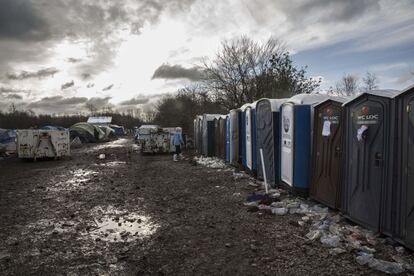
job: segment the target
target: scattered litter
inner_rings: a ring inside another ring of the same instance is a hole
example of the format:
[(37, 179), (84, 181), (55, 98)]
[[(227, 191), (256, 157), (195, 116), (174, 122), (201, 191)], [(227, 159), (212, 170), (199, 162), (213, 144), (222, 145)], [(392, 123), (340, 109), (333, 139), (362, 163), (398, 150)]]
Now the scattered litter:
[(224, 161), (218, 158), (212, 157), (205, 157), (201, 156), (199, 157), (194, 157), (195, 162), (206, 167), (217, 169), (222, 169), (227, 168), (227, 166), (224, 162)]
[(106, 156), (105, 154), (100, 154), (98, 157), (98, 159), (103, 160), (107, 157)]
[(313, 230), (311, 231), (307, 234), (306, 235), (307, 238), (312, 241), (317, 239), (320, 238), (322, 234), (321, 231), (317, 230)]
[(405, 248), (402, 246), (399, 246), (395, 247), (395, 250), (400, 254), (404, 254), (405, 252)]
[(257, 206), (259, 205), (259, 201), (252, 201), (250, 202), (245, 202), (244, 205), (249, 207), (254, 206), (258, 207)]
[(236, 180), (244, 177), (246, 176), (242, 173), (238, 172), (233, 172), (233, 178)]
[(372, 254), (368, 254), (364, 253), (366, 254), (361, 254), (358, 256), (356, 258), (357, 263), (361, 265), (367, 265), (371, 268), (388, 274), (396, 274), (403, 273), (405, 270), (402, 264), (395, 262), (390, 262), (374, 258)]
[(329, 250), (329, 252), (330, 254), (335, 256), (338, 255), (342, 254), (348, 251), (344, 250), (346, 249), (340, 248), (333, 248)]
[(322, 236), (320, 239), (320, 241), (324, 247), (330, 247), (334, 248), (338, 247), (340, 242), (340, 238), (337, 236), (331, 235), (327, 235), (329, 236)]
[(272, 208), (271, 210), (273, 214), (282, 216), (287, 214), (288, 213), (288, 209), (286, 208)]

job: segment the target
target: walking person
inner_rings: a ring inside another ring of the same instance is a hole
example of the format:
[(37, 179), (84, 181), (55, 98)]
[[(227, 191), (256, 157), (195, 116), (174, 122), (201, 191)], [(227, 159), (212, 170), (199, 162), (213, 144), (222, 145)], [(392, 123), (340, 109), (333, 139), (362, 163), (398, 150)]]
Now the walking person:
[(172, 139), (172, 143), (175, 147), (175, 152), (173, 156), (173, 161), (178, 161), (178, 158), (182, 156), (181, 153), (181, 145), (184, 145), (184, 142), (182, 134), (182, 129), (179, 127), (177, 127), (174, 134), (171, 139)]

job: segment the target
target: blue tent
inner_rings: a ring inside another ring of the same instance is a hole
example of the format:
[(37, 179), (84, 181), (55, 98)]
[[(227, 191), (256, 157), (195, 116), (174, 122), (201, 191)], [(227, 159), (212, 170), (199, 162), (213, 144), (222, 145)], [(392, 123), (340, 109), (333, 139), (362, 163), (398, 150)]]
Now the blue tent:
[(0, 129), (0, 144), (6, 144), (10, 143), (15, 142), (16, 136), (16, 132), (15, 130), (5, 129)]

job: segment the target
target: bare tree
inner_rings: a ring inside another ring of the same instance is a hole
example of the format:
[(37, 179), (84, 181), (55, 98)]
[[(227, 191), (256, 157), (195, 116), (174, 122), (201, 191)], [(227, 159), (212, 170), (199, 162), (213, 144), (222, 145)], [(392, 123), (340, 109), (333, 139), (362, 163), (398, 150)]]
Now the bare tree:
[(92, 103), (88, 103), (87, 102), (86, 107), (89, 111), (91, 115), (93, 115), (97, 112), (97, 108)]
[(369, 91), (373, 90), (378, 89), (378, 84), (379, 82), (377, 77), (375, 73), (367, 72), (366, 71), (366, 76), (364, 77), (362, 81), (363, 81), (364, 87), (363, 86), (364, 91)]
[(281, 55), (284, 51), (284, 45), (279, 41), (271, 38), (265, 44), (260, 44), (244, 36), (236, 39), (223, 41), (220, 49), (213, 61), (204, 60), (203, 67), (206, 74), (206, 85), (213, 91), (218, 102), (228, 108), (232, 108), (240, 106), (247, 102), (251, 102), (264, 96), (268, 92), (266, 87), (263, 87), (267, 78), (266, 74), (270, 60), (275, 55)]
[(265, 43), (258, 43), (249, 38), (243, 36), (235, 39), (223, 41), (220, 49), (212, 61), (206, 60), (202, 64), (205, 74), (205, 83), (209, 90), (213, 92), (214, 97), (217, 102), (228, 109), (239, 107), (246, 103), (251, 102), (264, 97), (275, 98), (289, 97), (293, 94), (300, 93), (307, 93), (311, 92), (318, 86), (320, 81), (306, 78), (306, 67), (298, 69), (294, 66), (289, 54), (285, 49), (284, 44), (279, 40), (272, 38), (268, 39)]
[(9, 107), (9, 113), (12, 113), (13, 114), (17, 112), (17, 109), (14, 103), (11, 103)]
[(357, 77), (353, 75), (349, 74), (345, 74), (341, 79), (340, 81), (336, 83), (336, 91), (339, 95), (346, 96), (351, 96), (355, 95), (358, 91), (359, 87), (359, 81)]

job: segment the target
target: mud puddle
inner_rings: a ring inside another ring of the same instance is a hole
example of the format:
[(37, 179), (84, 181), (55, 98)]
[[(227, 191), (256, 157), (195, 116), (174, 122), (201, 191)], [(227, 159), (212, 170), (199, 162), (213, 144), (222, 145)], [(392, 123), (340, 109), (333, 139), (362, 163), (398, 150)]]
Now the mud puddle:
[(94, 223), (91, 227), (92, 230), (89, 234), (95, 239), (111, 242), (129, 242), (135, 240), (149, 237), (155, 233), (159, 227), (159, 225), (152, 222), (150, 217), (133, 212), (128, 212), (116, 209), (113, 207), (109, 206), (106, 210), (99, 208), (93, 211), (94, 215)]

